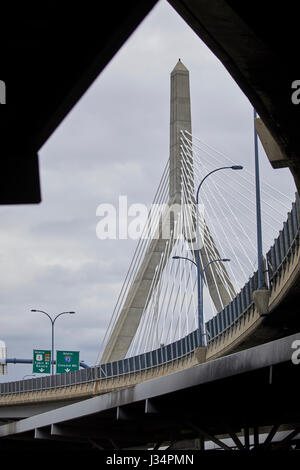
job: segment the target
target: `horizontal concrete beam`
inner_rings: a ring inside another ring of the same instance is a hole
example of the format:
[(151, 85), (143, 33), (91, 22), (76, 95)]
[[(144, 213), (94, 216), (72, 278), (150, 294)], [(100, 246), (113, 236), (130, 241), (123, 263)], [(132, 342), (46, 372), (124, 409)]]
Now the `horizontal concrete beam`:
[(271, 164), (274, 169), (288, 167), (291, 163), (286, 155), (280, 147), (264, 123), (260, 118), (255, 118), (255, 128), (267, 156)]
[[(131, 404), (153, 398), (183, 390), (229, 377), (286, 362), (290, 362), (293, 351), (291, 347), (295, 340), (300, 340), (300, 332), (293, 335), (211, 361), (168, 375), (153, 379), (137, 385), (113, 392), (98, 396), (70, 405), (16, 422), (0, 426), (0, 437), (20, 434), (67, 421), (77, 420), (100, 413), (103, 411), (114, 410), (118, 407)], [(295, 365), (295, 374), (299, 373)]]

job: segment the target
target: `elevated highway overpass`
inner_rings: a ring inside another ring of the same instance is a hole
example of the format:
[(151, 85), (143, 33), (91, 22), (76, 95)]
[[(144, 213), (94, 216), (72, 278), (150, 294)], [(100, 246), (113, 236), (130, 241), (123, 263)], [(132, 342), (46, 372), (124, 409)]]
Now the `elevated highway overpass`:
[[(284, 424), (283, 429), (290, 429), (288, 437), (281, 447), (286, 448), (300, 431), (300, 414), (296, 402), (295, 375), (299, 366), (292, 363), (293, 343), (300, 340), (300, 333), (290, 336), (173, 373), (115, 391), (47, 411), (39, 409), (38, 414), (32, 415), (33, 409), (27, 411), (29, 417), (0, 426), (1, 445), (3, 449), (11, 445), (10, 437), (15, 443), (26, 444), (27, 450), (47, 440), (49, 443), (73, 441), (77, 446), (109, 449), (128, 448), (140, 446), (171, 445), (178, 441), (200, 438), (214, 442), (222, 448), (227, 449), (221, 437), (227, 435), (234, 439), (237, 446), (242, 448), (250, 435), (258, 439), (258, 424), (270, 437)], [(271, 439), (267, 439), (265, 445), (266, 450), (271, 446)], [(0, 416), (3, 420), (4, 409), (0, 408)], [(294, 440), (294, 445), (299, 445), (299, 440)]]

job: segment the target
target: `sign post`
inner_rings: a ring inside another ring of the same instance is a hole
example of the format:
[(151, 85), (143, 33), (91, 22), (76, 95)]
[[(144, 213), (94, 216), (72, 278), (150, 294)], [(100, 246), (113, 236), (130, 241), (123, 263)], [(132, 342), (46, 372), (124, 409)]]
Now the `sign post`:
[(75, 371), (79, 369), (79, 351), (56, 351), (56, 373), (58, 374), (71, 372)]
[(0, 340), (0, 375), (2, 375), (7, 374), (7, 370), (6, 355), (6, 346), (4, 341)]
[(51, 358), (51, 351), (49, 350), (33, 350), (33, 373), (39, 373), (50, 374)]

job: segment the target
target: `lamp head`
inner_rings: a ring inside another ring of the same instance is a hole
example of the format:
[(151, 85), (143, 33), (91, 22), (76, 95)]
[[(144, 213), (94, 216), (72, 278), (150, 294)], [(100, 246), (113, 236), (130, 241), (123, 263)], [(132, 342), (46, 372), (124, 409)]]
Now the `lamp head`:
[(228, 262), (231, 260), (227, 258), (225, 258), (220, 261), (224, 262)]
[(176, 259), (180, 259), (180, 257), (178, 256), (174, 256), (171, 258)]
[(239, 165), (235, 165), (231, 166), (231, 169), (236, 170), (242, 170), (243, 168), (243, 166)]

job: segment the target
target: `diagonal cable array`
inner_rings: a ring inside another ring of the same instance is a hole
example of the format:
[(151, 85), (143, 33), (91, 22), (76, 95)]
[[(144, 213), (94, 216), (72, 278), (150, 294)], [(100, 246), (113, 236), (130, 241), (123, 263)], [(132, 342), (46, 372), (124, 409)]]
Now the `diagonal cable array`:
[[(195, 203), (195, 190), (206, 175), (220, 166), (239, 164), (186, 131), (181, 131), (181, 199), (179, 212), (174, 212), (174, 223), (155, 270), (138, 328), (127, 353), (127, 357), (155, 349), (181, 338), (197, 328), (197, 275), (195, 266), (190, 262), (182, 260), (174, 260), (173, 255), (195, 259), (195, 221), (198, 220), (202, 243), (201, 254), (201, 261), (203, 269), (203, 259), (230, 258), (225, 270), (219, 263), (215, 263), (209, 279), (204, 271), (204, 312), (206, 321), (217, 313), (216, 304), (224, 308), (237, 294), (257, 268), (255, 193), (255, 177), (247, 168), (238, 173), (228, 170), (221, 171), (206, 180), (200, 192), (201, 212)], [(271, 185), (261, 181), (264, 254), (268, 250), (280, 228), (292, 202), (288, 197)], [(131, 284), (151, 243), (151, 238), (140, 238), (135, 253), (114, 310), (103, 344), (112, 332)], [(167, 164), (154, 200), (154, 210), (150, 213), (149, 222), (144, 229), (153, 234), (161, 221), (167, 204), (171, 205), (168, 199), (169, 180), (168, 175), (169, 169)], [(212, 282), (217, 302), (211, 300), (211, 287)]]
[(104, 336), (102, 340), (100, 349), (95, 364), (98, 364), (101, 355), (105, 345), (109, 338), (115, 326), (130, 289), (131, 288), (152, 240), (151, 236), (154, 233), (158, 226), (160, 221), (162, 208), (167, 204), (169, 191), (169, 161), (167, 161), (161, 178), (148, 214), (148, 219), (141, 232), (141, 236), (138, 241), (136, 248), (124, 281)]

